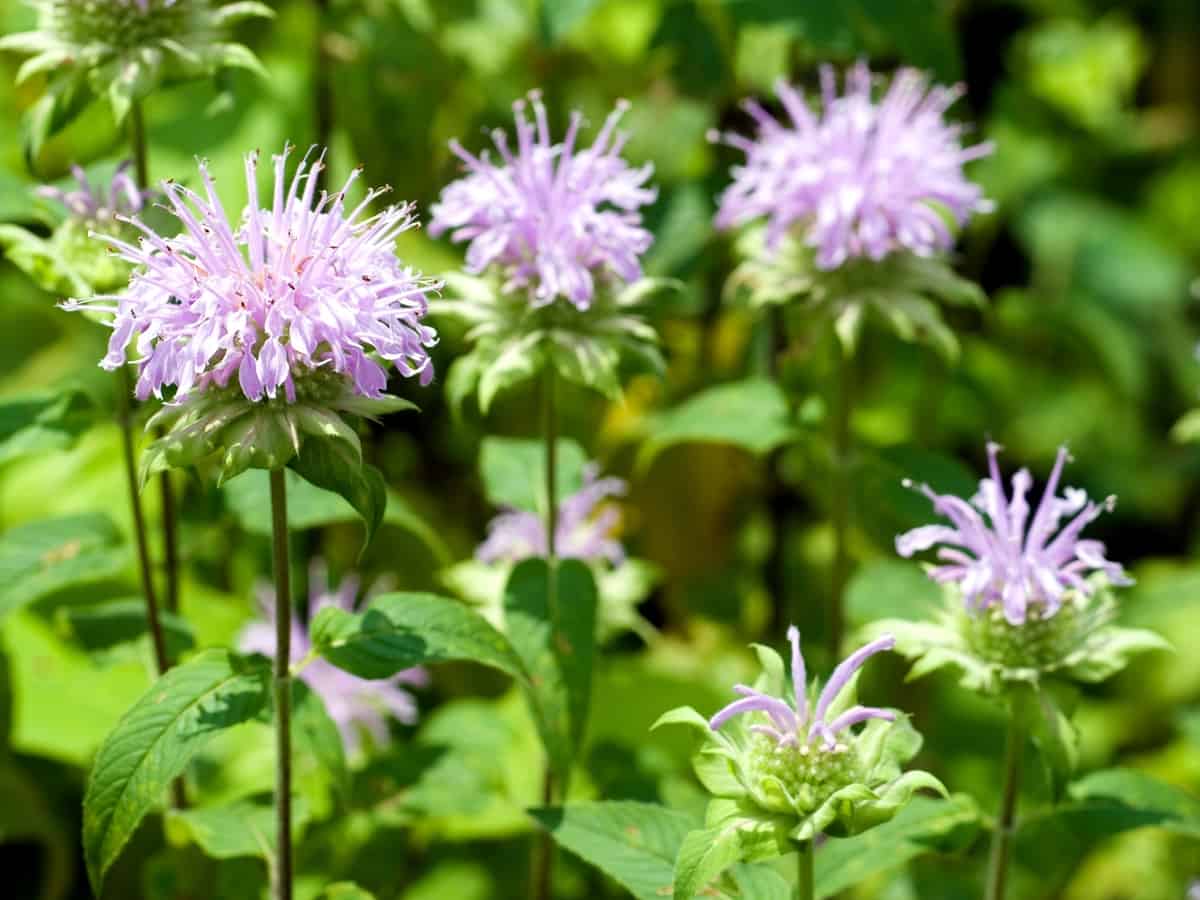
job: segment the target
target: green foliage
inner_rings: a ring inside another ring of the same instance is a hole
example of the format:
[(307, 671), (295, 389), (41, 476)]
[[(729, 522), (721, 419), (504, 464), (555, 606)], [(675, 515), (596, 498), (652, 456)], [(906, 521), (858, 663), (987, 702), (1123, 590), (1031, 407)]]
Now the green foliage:
[[(176, 843), (190, 842), (197, 844), (208, 856), (217, 859), (229, 859), (244, 857), (272, 858), (275, 852), (275, 810), (269, 803), (258, 803), (248, 800), (240, 800), (225, 805), (169, 811), (166, 818), (166, 832)], [(293, 835), (298, 838), (307, 824), (307, 810), (301, 801), (293, 804)]]
[[(91, 653), (108, 650), (126, 643), (148, 637), (147, 609), (143, 598), (124, 599), (83, 606), (60, 607), (55, 614), (56, 623), (63, 636)], [(174, 659), (195, 646), (195, 636), (192, 627), (183, 617), (168, 611), (160, 611), (159, 617), (168, 657)]]
[(171, 782), (178, 777), (198, 750), (218, 732), (253, 719), (267, 706), (269, 695), (267, 668), (249, 663), (224, 650), (209, 650), (164, 674), (124, 716), (100, 748), (89, 776), (84, 802), (83, 842), (89, 877), (95, 891), (99, 893), (104, 877), (146, 814), (161, 803)]
[[(545, 495), (545, 479), (536, 478), (536, 474), (545, 470), (545, 445), (543, 441), (489, 436), (483, 440), (480, 447), (479, 468), (486, 498), (491, 505), (498, 508), (508, 507), (545, 514), (547, 502)], [(587, 461), (584, 451), (576, 441), (560, 437), (557, 443), (556, 458), (556, 504), (579, 489), (582, 483), (584, 467)]]
[(587, 566), (576, 560), (561, 560), (551, 568), (544, 560), (530, 559), (515, 566), (505, 587), (504, 608), (507, 634), (530, 675), (531, 696), (549, 758), (561, 778), (565, 778), (581, 743), (590, 703), (594, 660), (597, 598), (595, 582)]

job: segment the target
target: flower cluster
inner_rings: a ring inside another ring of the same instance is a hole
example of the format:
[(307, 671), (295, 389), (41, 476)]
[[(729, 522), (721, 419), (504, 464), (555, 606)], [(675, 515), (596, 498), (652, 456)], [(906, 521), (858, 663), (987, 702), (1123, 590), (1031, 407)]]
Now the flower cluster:
[[(610, 505), (602, 505), (607, 498), (625, 495), (627, 484), (621, 479), (614, 477), (598, 478), (598, 465), (593, 463), (584, 468), (582, 488), (560, 502), (555, 529), (555, 554), (560, 558), (575, 558), (590, 562), (606, 561), (613, 566), (619, 566), (624, 560), (624, 548), (612, 535), (620, 519), (619, 511)], [(512, 563), (533, 557), (545, 557), (548, 549), (544, 518), (531, 511), (509, 509), (496, 516), (489, 525), (487, 539), (476, 549), (476, 558), (485, 563), (507, 562)]]
[(754, 140), (733, 132), (711, 136), (745, 153), (746, 161), (733, 169), (734, 181), (721, 198), (715, 224), (724, 229), (766, 217), (768, 221), (767, 245), (773, 248), (793, 227), (803, 229), (805, 243), (816, 250), (816, 267), (831, 270), (858, 256), (878, 260), (901, 249), (923, 257), (948, 249), (954, 241), (945, 215), (961, 226), (973, 214), (990, 208), (979, 187), (964, 177), (963, 164), (992, 152), (990, 143), (963, 148), (961, 127), (946, 122), (943, 115), (961, 92), (959, 88), (929, 87), (922, 73), (902, 68), (878, 103), (872, 98), (873, 76), (866, 64), (859, 63), (847, 72), (845, 92), (839, 96), (833, 67), (821, 68), (821, 111), (813, 113), (801, 91), (781, 81), (776, 92), (791, 122), (782, 123), (752, 99), (744, 104), (758, 127)]
[(945, 792), (939, 780), (922, 771), (902, 772), (901, 766), (919, 750), (921, 738), (895, 711), (856, 704), (856, 675), (868, 657), (893, 648), (894, 640), (885, 635), (860, 648), (838, 665), (822, 690), (808, 683), (798, 630), (792, 626), (787, 635), (791, 648), (791, 685), (785, 686), (783, 661), (769, 648), (756, 647), (765, 674), (757, 686), (737, 685), (734, 690), (741, 696), (707, 720), (688, 707), (665, 714), (659, 722), (695, 725), (706, 734), (707, 743), (696, 766), (699, 777), (718, 799), (739, 801), (724, 814), (756, 819), (775, 828), (781, 815), (789, 820), (787, 838), (807, 841), (822, 833), (852, 834), (889, 820), (920, 787)]
[(77, 189), (67, 190), (51, 185), (43, 185), (36, 189), (37, 195), (61, 204), (72, 219), (96, 230), (119, 229), (122, 225), (121, 218), (139, 215), (153, 195), (152, 191), (140, 190), (129, 173), (130, 161), (123, 161), (116, 169), (106, 191), (101, 183), (93, 184), (79, 165), (72, 165), (71, 172), (77, 184)]
[[(1065, 447), (1059, 450), (1051, 475), (1031, 520), (1027, 495), (1032, 485), (1031, 473), (1022, 468), (1012, 478), (1012, 497), (1007, 497), (997, 464), (998, 444), (988, 443), (989, 477), (981, 480), (979, 492), (970, 503), (951, 495), (938, 495), (926, 484), (919, 488), (932, 501), (935, 511), (949, 519), (952, 525), (926, 525), (896, 537), (896, 551), (905, 558), (938, 545), (941, 564), (930, 569), (930, 576), (938, 582), (958, 584), (967, 607), (974, 612), (999, 606), (1010, 625), (1023, 625), (1031, 614), (1038, 618), (1049, 618), (1059, 610), (1068, 589), (1090, 595), (1094, 588), (1086, 576), (1091, 572), (1102, 572), (1114, 586), (1131, 583), (1120, 564), (1107, 560), (1102, 542), (1080, 538), (1083, 528), (1116, 502), (1111, 496), (1101, 504), (1090, 501), (1084, 490), (1067, 488), (1061, 498), (1057, 492), (1062, 470), (1070, 455)], [(1070, 520), (1060, 529), (1064, 517)]]
[(620, 155), (627, 138), (615, 129), (628, 104), (623, 102), (610, 114), (590, 148), (576, 149), (583, 115), (573, 112), (563, 143), (552, 142), (546, 110), (538, 92), (529, 93), (533, 122), (529, 121), (525, 100), (514, 103), (517, 140), (515, 152), (501, 129), (491, 135), (501, 159), (494, 162), (486, 151), (475, 157), (454, 140), (450, 147), (469, 173), (446, 187), (432, 210), (430, 233), (436, 236), (448, 231), (455, 242), (467, 241), (466, 270), (476, 275), (495, 267), (505, 278), (504, 291), (527, 290), (533, 306), (545, 306), (563, 296), (581, 310), (592, 305), (599, 279), (637, 280), (641, 275), (640, 256), (649, 248), (653, 236), (641, 226), (639, 208), (655, 200), (656, 190), (646, 187), (653, 166), (631, 168)]
[(177, 402), (195, 391), (226, 387), (235, 379), (246, 399), (256, 402), (282, 393), (290, 404), (297, 401), (298, 384), (307, 380), (315, 387), (345, 386), (361, 397), (380, 399), (387, 385), (387, 370), (374, 356), (427, 384), (434, 375), (427, 350), (436, 340), (435, 332), (421, 321), (427, 309), (427, 295), (439, 286), (395, 260), (395, 237), (416, 225), (411, 205), (391, 206), (371, 216), (367, 207), (385, 190), (371, 189), (360, 203), (347, 210), (346, 193), (360, 173), (356, 169), (341, 190), (315, 198), (323, 156), (311, 162), (312, 150), (299, 164), (290, 182), (284, 175), (288, 149), (274, 157), (274, 188), (271, 208), (261, 208), (257, 185), (257, 152), (247, 156), (245, 170), (249, 201), (237, 226), (229, 222), (204, 163), (200, 167), (204, 196), (172, 181), (162, 184), (166, 198), (183, 231), (175, 237), (161, 237), (135, 217), (129, 221), (143, 234), (137, 245), (107, 236), (119, 256), (137, 268), (125, 293), (71, 302), (66, 307), (94, 309), (113, 313), (113, 333), (102, 365), (109, 370), (125, 365), (128, 342), (135, 339), (138, 365), (137, 397), (162, 396), (164, 387), (173, 386)]
[(260, 70), (258, 61), (246, 47), (224, 39), (230, 25), (249, 17), (272, 17), (271, 7), (251, 0), (222, 4), (217, 0), (26, 0), (38, 13), (38, 30), (0, 37), (0, 49), (10, 49), (30, 55), (18, 73), (18, 82), (44, 72), (52, 83), (43, 100), (48, 105), (63, 104), (58, 118), (72, 106), (71, 97), (82, 88), (99, 97), (107, 97), (119, 122), (134, 103), (144, 98), (160, 83), (207, 77), (228, 66)]
[[(328, 713), (338, 727), (348, 751), (353, 752), (360, 746), (360, 728), (370, 734), (377, 746), (389, 741), (387, 720), (388, 714), (404, 724), (413, 724), (418, 716), (415, 697), (404, 686), (422, 687), (428, 683), (428, 674), (421, 668), (406, 669), (389, 680), (368, 680), (359, 678), (317, 657), (305, 663), (298, 676), (320, 697)], [(358, 577), (348, 576), (335, 586), (330, 586), (326, 566), (315, 559), (309, 570), (308, 623), (326, 606), (353, 612), (359, 589)], [(274, 656), (276, 646), (275, 625), (275, 594), (269, 585), (259, 591), (258, 601), (264, 618), (245, 627), (238, 639), (242, 652)], [(306, 660), (312, 648), (307, 628), (293, 616), (291, 620), (290, 661), (296, 663)]]

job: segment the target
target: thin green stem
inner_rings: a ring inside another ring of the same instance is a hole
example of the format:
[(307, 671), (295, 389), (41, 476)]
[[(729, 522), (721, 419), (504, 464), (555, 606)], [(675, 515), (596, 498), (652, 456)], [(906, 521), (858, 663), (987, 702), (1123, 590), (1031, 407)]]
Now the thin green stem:
[[(546, 557), (548, 574), (547, 603), (552, 619), (557, 603), (557, 558), (556, 535), (558, 519), (557, 476), (557, 459), (558, 425), (555, 392), (555, 374), (552, 366), (547, 366), (543, 374), (542, 393), (542, 426), (545, 455), (544, 479), (545, 505)], [(551, 895), (554, 855), (553, 841), (549, 833), (543, 831), (536, 838), (531, 865), (531, 883), (532, 897), (536, 900), (549, 900)], [(548, 759), (543, 777), (542, 803), (547, 806), (553, 805), (559, 797), (565, 795), (566, 784), (557, 785), (552, 766)]]
[(129, 141), (134, 164), (135, 175), (139, 188), (146, 189), (148, 185), (148, 158), (143, 109), (140, 101), (134, 101), (131, 106), (129, 114)]
[(798, 877), (797, 884), (797, 900), (815, 900), (815, 889), (814, 846), (811, 840), (797, 842), (798, 857), (797, 864), (797, 873)]
[(275, 795), (277, 850), (273, 872), (273, 900), (292, 900), (291, 785), (291, 740), (290, 736), (291, 700), (290, 648), (292, 608), (289, 561), (286, 490), (283, 469), (274, 469), (269, 472), (272, 522), (276, 641), (274, 664), (274, 682), (276, 757)]
[(832, 447), (831, 512), (834, 546), (828, 616), (829, 645), (834, 659), (840, 654), (844, 625), (844, 594), (850, 571), (848, 540), (851, 516), (851, 484), (850, 474), (853, 452), (851, 424), (854, 394), (854, 370), (852, 361), (835, 342), (834, 351), (837, 370), (837, 392), (834, 399), (832, 421)]
[(1001, 804), (993, 832), (989, 861), (985, 900), (1004, 900), (1011, 843), (1015, 828), (1017, 799), (1021, 761), (1025, 740), (1025, 732), (1011, 711), (1006, 746)]

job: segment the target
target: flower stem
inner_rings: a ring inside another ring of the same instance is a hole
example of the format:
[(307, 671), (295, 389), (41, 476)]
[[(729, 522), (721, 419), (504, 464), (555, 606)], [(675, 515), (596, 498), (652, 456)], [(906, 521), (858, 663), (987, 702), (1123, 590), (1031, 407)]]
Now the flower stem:
[(1010, 717), (1006, 747), (1004, 777), (1000, 810), (994, 827), (987, 875), (986, 900), (1000, 900), (1004, 898), (1011, 841), (1015, 828), (1015, 816), (1021, 760), (1025, 737), (1024, 730), (1018, 722), (1017, 717), (1010, 712)]
[(832, 428), (832, 500), (831, 515), (833, 530), (834, 548), (828, 616), (828, 634), (832, 658), (839, 658), (844, 626), (844, 595), (850, 571), (848, 536), (851, 514), (851, 484), (850, 473), (853, 450), (851, 426), (854, 372), (852, 361), (835, 341), (834, 349), (838, 379), (837, 391), (833, 405)]
[[(558, 427), (555, 392), (555, 373), (551, 364), (543, 372), (542, 393), (542, 426), (545, 451), (545, 465), (544, 469), (546, 556), (548, 577), (547, 594), (547, 607), (553, 622), (557, 601), (557, 558), (556, 535), (558, 517), (557, 500), (557, 455)], [(536, 838), (531, 864), (531, 879), (532, 895), (535, 900), (550, 900), (554, 857), (553, 841), (549, 833), (543, 830)], [(557, 786), (551, 762), (547, 760), (543, 781), (542, 802), (546, 807), (555, 803), (558, 795), (565, 794), (565, 784)]]
[[(169, 471), (164, 471), (159, 475), (163, 545), (163, 557), (165, 573), (165, 609), (177, 613), (179, 606), (179, 569), (177, 523), (177, 507)], [(140, 189), (145, 190), (149, 187), (147, 143), (143, 107), (141, 101), (133, 101), (129, 112), (130, 126), (129, 140), (137, 184)]]
[(291, 698), (290, 650), (291, 628), (291, 602), (286, 491), (283, 469), (271, 469), (270, 475), (275, 601), (276, 645), (274, 664), (274, 686), (276, 749), (276, 767), (275, 792), (277, 851), (273, 873), (273, 900), (292, 900), (291, 779), (290, 703)]
[(798, 857), (797, 865), (798, 883), (797, 900), (815, 900), (814, 844), (811, 840), (797, 842)]

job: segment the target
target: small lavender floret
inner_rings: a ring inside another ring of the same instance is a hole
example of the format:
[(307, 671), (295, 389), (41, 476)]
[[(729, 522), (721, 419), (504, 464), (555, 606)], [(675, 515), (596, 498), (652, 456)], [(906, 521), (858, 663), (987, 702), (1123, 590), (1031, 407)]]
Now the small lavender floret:
[[(378, 746), (389, 741), (388, 715), (405, 724), (415, 724), (418, 712), (415, 698), (404, 686), (423, 687), (428, 683), (428, 673), (422, 668), (407, 669), (386, 680), (366, 680), (353, 675), (318, 657), (307, 663), (298, 675), (322, 700), (328, 713), (338, 728), (348, 751), (355, 752), (361, 745), (360, 729), (367, 731)], [(337, 586), (330, 586), (326, 566), (318, 559), (310, 565), (307, 622), (311, 622), (318, 612), (327, 606), (353, 612), (361, 583), (355, 575), (348, 575)], [(261, 654), (273, 659), (276, 645), (275, 628), (275, 596), (272, 586), (266, 585), (258, 591), (258, 600), (263, 619), (246, 626), (241, 633), (238, 644), (243, 652)], [(290, 661), (295, 664), (305, 659), (313, 648), (307, 626), (293, 616), (291, 622)]]
[(778, 747), (797, 746), (803, 754), (816, 749), (835, 750), (838, 746), (838, 733), (870, 719), (895, 720), (895, 713), (890, 710), (855, 705), (829, 721), (828, 714), (830, 707), (869, 657), (879, 652), (891, 650), (896, 642), (891, 636), (883, 636), (863, 646), (838, 665), (811, 709), (807, 700), (807, 679), (798, 629), (792, 625), (787, 633), (791, 654), (793, 696), (788, 700), (771, 696), (740, 683), (733, 690), (742, 696), (716, 713), (709, 721), (710, 728), (716, 732), (733, 717), (750, 713), (761, 713), (767, 715), (768, 722), (759, 722), (750, 726), (752, 732), (766, 736)]
[[(1062, 497), (1057, 494), (1060, 477), (1070, 453), (1061, 447), (1039, 504), (1030, 521), (1030, 507), (1026, 497), (1033, 483), (1029, 470), (1021, 469), (1012, 478), (1012, 497), (1006, 497), (997, 462), (999, 444), (987, 444), (990, 477), (981, 480), (979, 493), (969, 503), (952, 495), (938, 495), (926, 484), (918, 489), (932, 501), (935, 511), (949, 519), (952, 525), (924, 525), (896, 537), (896, 550), (904, 558), (937, 546), (937, 558), (943, 562), (930, 570), (930, 576), (939, 583), (958, 583), (968, 610), (978, 612), (999, 604), (1008, 623), (1021, 626), (1031, 613), (1045, 619), (1058, 612), (1069, 589), (1090, 597), (1096, 585), (1087, 578), (1089, 573), (1101, 571), (1112, 585), (1132, 584), (1120, 564), (1107, 560), (1103, 543), (1079, 537), (1084, 527), (1116, 504), (1111, 495), (1102, 503), (1093, 503), (1082, 489), (1066, 488)], [(1070, 520), (1060, 529), (1064, 517)]]
[(199, 163), (204, 196), (171, 180), (162, 184), (165, 198), (183, 230), (175, 237), (162, 237), (136, 217), (117, 217), (142, 233), (137, 244), (102, 234), (118, 256), (137, 268), (123, 293), (67, 302), (63, 308), (97, 310), (113, 314), (113, 331), (102, 367), (112, 370), (125, 364), (128, 344), (134, 340), (139, 374), (135, 393), (142, 400), (174, 385), (174, 400), (236, 381), (247, 400), (273, 399), (281, 393), (294, 404), (299, 380), (336, 373), (358, 396), (381, 398), (387, 385), (387, 363), (428, 385), (434, 374), (427, 349), (436, 343), (436, 332), (422, 322), (430, 294), (441, 286), (396, 260), (394, 247), (396, 236), (416, 226), (412, 204), (392, 205), (370, 215), (369, 204), (388, 189), (370, 189), (360, 203), (347, 210), (345, 194), (361, 173), (357, 168), (338, 192), (316, 194), (317, 175), (324, 166), (324, 155), (305, 154), (289, 182), (284, 173), (290, 147), (274, 158), (274, 190), (270, 208), (261, 208), (257, 185), (258, 152), (246, 156), (245, 171), (249, 200), (238, 224), (230, 224), (204, 162)]
[[(584, 468), (582, 488), (560, 502), (555, 533), (555, 553), (560, 558), (573, 558), (591, 562), (605, 561), (618, 567), (625, 559), (624, 548), (612, 535), (621, 517), (615, 506), (603, 504), (608, 498), (622, 496), (627, 492), (627, 483), (616, 477), (598, 478), (598, 465), (593, 463)], [(483, 563), (516, 562), (529, 558), (544, 557), (547, 553), (546, 529), (543, 518), (534, 512), (511, 509), (497, 515), (488, 526), (488, 535), (475, 551), (476, 558)]]
[(486, 150), (477, 157), (452, 140), (450, 149), (464, 164), (468, 174), (447, 186), (434, 206), (429, 231), (434, 237), (448, 231), (453, 242), (467, 242), (466, 269), (476, 276), (494, 267), (505, 277), (505, 292), (527, 289), (533, 306), (540, 308), (563, 296), (581, 310), (591, 306), (599, 279), (632, 282), (642, 277), (640, 258), (653, 242), (652, 234), (641, 226), (640, 207), (654, 201), (657, 190), (645, 186), (653, 171), (651, 164), (632, 169), (620, 155), (628, 136), (615, 130), (629, 103), (620, 101), (589, 148), (575, 147), (583, 119), (581, 113), (573, 111), (563, 142), (552, 142), (546, 109), (537, 90), (527, 96), (534, 118), (530, 122), (524, 99), (513, 104), (518, 146), (513, 150), (504, 131), (497, 129), (491, 135), (501, 160), (495, 162)]
[(861, 61), (846, 73), (844, 94), (837, 93), (837, 77), (832, 65), (821, 68), (821, 108), (814, 113), (801, 91), (780, 79), (775, 89), (790, 121), (779, 121), (753, 99), (743, 104), (758, 126), (754, 139), (732, 132), (709, 136), (745, 153), (745, 162), (733, 169), (734, 181), (721, 197), (715, 224), (723, 229), (766, 218), (768, 247), (774, 248), (788, 231), (800, 227), (820, 269), (835, 269), (855, 256), (878, 260), (900, 249), (925, 257), (951, 248), (954, 238), (943, 216), (948, 215), (961, 227), (975, 213), (992, 209), (979, 187), (964, 177), (963, 164), (991, 153), (990, 142), (963, 148), (961, 126), (946, 123), (944, 113), (962, 93), (962, 87), (929, 86), (925, 75), (914, 69), (900, 69), (878, 103), (872, 99), (873, 74)]
[(96, 229), (108, 227), (118, 223), (117, 218), (139, 215), (153, 196), (153, 192), (140, 190), (129, 173), (130, 162), (126, 160), (117, 166), (106, 192), (103, 185), (89, 180), (85, 171), (79, 165), (72, 165), (71, 172), (79, 187), (73, 190), (67, 190), (51, 185), (40, 186), (34, 191), (38, 196), (60, 203), (72, 218)]

